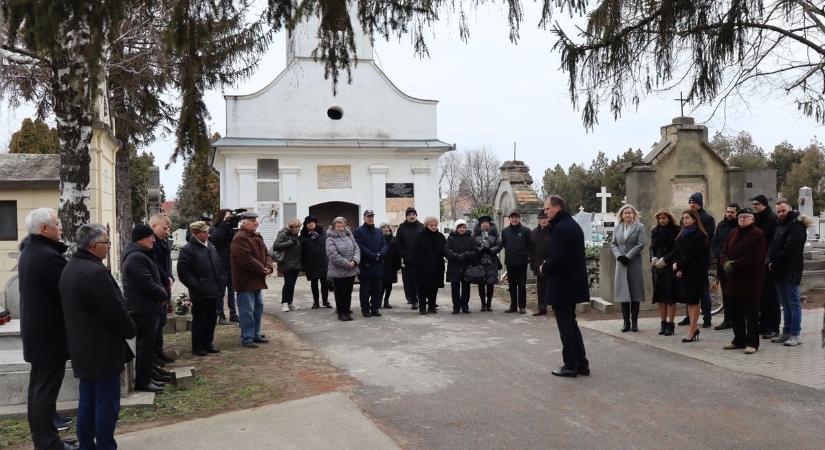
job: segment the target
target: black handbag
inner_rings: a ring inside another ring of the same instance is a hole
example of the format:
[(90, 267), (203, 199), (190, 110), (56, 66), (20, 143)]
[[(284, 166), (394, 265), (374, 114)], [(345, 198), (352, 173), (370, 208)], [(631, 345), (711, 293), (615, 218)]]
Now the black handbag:
[(465, 281), (473, 284), (484, 283), (486, 278), (486, 274), (485, 270), (483, 266), (477, 265), (479, 266), (471, 266), (466, 268), (464, 272), (464, 279)]

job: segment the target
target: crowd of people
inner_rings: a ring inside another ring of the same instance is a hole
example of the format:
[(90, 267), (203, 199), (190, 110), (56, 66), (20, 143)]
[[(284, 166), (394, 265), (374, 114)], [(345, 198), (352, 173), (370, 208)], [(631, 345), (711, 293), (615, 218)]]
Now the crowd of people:
[[(651, 230), (650, 257), (653, 273), (653, 302), (657, 303), (661, 321), (660, 335), (674, 335), (677, 303), (686, 304), (688, 315), (678, 325), (689, 325), (687, 336), (681, 340), (687, 343), (699, 340), (699, 315), (703, 316), (702, 328), (711, 328), (710, 271), (713, 264), (717, 266), (716, 275), (722, 294), (725, 315), (717, 330), (733, 328), (734, 338), (724, 349), (740, 349), (749, 354), (757, 353), (761, 339), (790, 346), (799, 345), (801, 328), (800, 284), (802, 279), (804, 247), (811, 219), (793, 211), (786, 198), (775, 201), (775, 213), (764, 194), (754, 197), (749, 208), (733, 203), (727, 205), (724, 218), (717, 226), (712, 216), (704, 210), (702, 193), (695, 193), (689, 197), (689, 208), (683, 212), (678, 223), (666, 209), (655, 214), (656, 226)], [(624, 321), (622, 332), (637, 331), (638, 305), (644, 298), (643, 268), (641, 254), (644, 244), (644, 227), (638, 220), (638, 214), (631, 205), (625, 205), (619, 212), (620, 222), (613, 234), (611, 247), (617, 260), (615, 284), (616, 301), (621, 303)]]
[[(463, 220), (456, 221), (454, 230), (445, 237), (435, 216), (419, 221), (416, 209), (408, 208), (394, 236), (390, 224), (376, 225), (374, 211), (364, 210), (362, 225), (353, 228), (339, 216), (325, 230), (314, 216), (290, 219), (269, 249), (258, 231), (257, 214), (220, 210), (211, 225), (201, 220), (189, 224), (190, 235), (173, 271), (168, 218), (161, 213), (134, 227), (122, 257), (120, 284), (103, 263), (112, 245), (106, 227), (96, 224), (81, 225), (75, 236), (76, 249), (68, 261), (57, 214), (50, 208), (35, 209), (25, 218), (28, 235), (20, 245), (19, 271), (24, 358), (31, 363), (27, 413), (35, 448), (117, 448), (113, 435), (120, 407), (120, 377), (125, 363), (135, 359), (134, 389), (159, 393), (173, 376), (162, 367), (175, 360), (164, 351), (163, 332), (176, 275), (188, 291), (192, 304), (191, 353), (201, 357), (220, 352), (214, 342), (215, 325), (239, 323), (241, 346), (253, 349), (270, 341), (261, 332), (263, 293), (269, 276), (277, 272), (283, 279), (281, 311), (301, 309), (295, 301), (295, 286), (302, 272), (310, 283), (314, 309), (335, 309), (338, 321), (352, 321), (352, 292), (357, 277), (362, 317), (382, 317), (382, 310), (391, 310), (390, 295), (400, 270), (407, 306), (423, 315), (438, 313), (437, 291), (450, 282), (453, 314), (470, 314), (471, 285), (477, 285), (481, 313), (492, 311), (493, 290), (503, 266), (498, 255), (503, 249), (510, 301), (505, 313), (526, 314), (528, 267), (537, 277), (538, 308), (533, 316), (544, 316), (552, 306), (563, 347), (563, 364), (551, 374), (570, 378), (591, 373), (576, 315), (576, 304), (589, 301), (589, 283), (585, 259), (583, 232), (568, 211), (564, 198), (550, 195), (534, 229), (523, 226), (519, 212), (511, 212), (508, 225), (499, 231), (489, 216), (481, 216), (471, 231)], [(715, 261), (724, 299), (725, 319), (716, 329), (733, 328), (734, 338), (725, 348), (756, 352), (761, 338), (789, 346), (798, 345), (801, 325), (800, 287), (803, 265), (803, 251), (809, 219), (792, 210), (786, 199), (777, 200), (774, 213), (765, 196), (754, 197), (751, 208), (730, 204), (719, 226), (703, 207), (702, 193), (693, 193), (678, 222), (666, 209), (657, 212), (649, 246), (653, 278), (653, 301), (658, 304), (661, 321), (660, 335), (674, 335), (677, 303), (687, 304), (687, 317), (678, 324), (690, 326), (683, 342), (698, 341), (700, 314), (703, 328), (711, 327), (710, 268)], [(634, 206), (627, 204), (620, 209), (610, 247), (616, 259), (614, 292), (623, 314), (622, 332), (638, 332), (639, 305), (645, 298), (643, 253), (647, 233)], [(61, 441), (58, 431), (69, 419), (56, 414), (55, 404), (63, 379), (67, 359), (80, 383), (76, 443)], [(133, 353), (126, 340), (134, 338), (136, 343)], [(332, 290), (335, 306), (328, 300)]]

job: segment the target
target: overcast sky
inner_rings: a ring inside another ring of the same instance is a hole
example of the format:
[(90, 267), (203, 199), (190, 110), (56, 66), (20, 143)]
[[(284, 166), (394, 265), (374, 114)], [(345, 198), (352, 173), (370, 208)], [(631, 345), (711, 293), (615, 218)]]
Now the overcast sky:
[[(459, 150), (484, 146), (491, 146), (502, 161), (512, 159), (513, 143), (517, 142), (517, 157), (529, 165), (538, 188), (545, 169), (558, 163), (566, 168), (573, 163), (589, 163), (600, 150), (612, 157), (630, 148), (641, 148), (645, 153), (659, 138), (659, 128), (679, 114), (678, 91), (644, 98), (637, 111), (627, 110), (617, 122), (608, 114), (603, 114), (594, 130), (587, 132), (582, 125), (580, 112), (572, 108), (567, 92), (566, 75), (559, 70), (559, 54), (550, 51), (555, 41), (550, 32), (535, 28), (540, 16), (539, 4), (525, 0), (526, 18), (518, 45), (509, 43), (506, 11), (501, 5), (486, 5), (470, 15), (471, 37), (467, 45), (459, 40), (457, 20), (442, 20), (428, 38), (430, 58), (419, 59), (414, 54), (408, 37), (398, 41), (376, 43), (377, 63), (401, 90), (414, 97), (438, 100), (438, 134), (442, 141), (456, 144)], [(741, 103), (709, 120), (710, 107), (700, 107), (691, 114), (709, 127), (711, 137), (717, 129), (731, 135), (745, 129), (753, 135), (755, 143), (768, 151), (785, 139), (796, 146), (805, 146), (823, 129), (812, 120), (800, 115), (791, 101), (784, 97), (758, 96), (746, 105)], [(209, 92), (205, 101), (212, 116), (211, 127), (223, 135), (225, 130), (225, 111), (224, 94), (246, 94), (258, 91), (276, 77), (285, 67), (285, 37), (282, 33), (274, 42), (255, 75), (237, 86)], [(30, 107), (12, 111), (2, 107), (0, 111), (0, 148), (7, 148), (9, 137), (23, 118), (32, 114)], [(169, 198), (174, 197), (181, 179), (182, 164), (178, 163), (167, 170), (161, 168), (161, 181)], [(162, 167), (167, 162), (174, 142), (171, 137), (162, 138), (149, 149)]]

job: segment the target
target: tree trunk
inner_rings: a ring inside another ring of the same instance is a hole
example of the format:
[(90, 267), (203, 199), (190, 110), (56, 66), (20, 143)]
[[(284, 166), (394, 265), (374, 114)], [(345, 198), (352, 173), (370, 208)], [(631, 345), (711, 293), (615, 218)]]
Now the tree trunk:
[(118, 151), (116, 159), (116, 199), (117, 221), (117, 229), (120, 239), (119, 238), (120, 254), (122, 255), (129, 240), (133, 223), (131, 203), (131, 183), (129, 171), (130, 149), (130, 145), (127, 141), (125, 136), (119, 137), (122, 143), (122, 148)]
[(54, 109), (60, 142), (60, 184), (59, 217), (63, 225), (64, 240), (69, 243), (74, 243), (77, 230), (82, 225), (88, 223), (90, 218), (89, 207), (90, 196), (88, 188), (90, 180), (90, 162), (89, 145), (91, 141), (94, 112), (91, 65), (85, 56), (89, 52), (90, 38), (88, 16), (70, 17), (61, 24), (61, 37), (58, 41), (59, 48), (52, 62), (52, 90), (54, 98)]

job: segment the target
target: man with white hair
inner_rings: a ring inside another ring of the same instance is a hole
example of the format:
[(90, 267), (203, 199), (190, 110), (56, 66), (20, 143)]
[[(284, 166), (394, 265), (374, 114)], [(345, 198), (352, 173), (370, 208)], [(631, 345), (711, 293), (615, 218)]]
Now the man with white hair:
[[(171, 258), (171, 247), (168, 240), (170, 232), (170, 220), (165, 214), (159, 213), (151, 216), (149, 220), (149, 226), (153, 231), (155, 238), (155, 242), (152, 252), (153, 258), (157, 264), (160, 275), (167, 292), (167, 298), (171, 298), (171, 288), (174, 281)], [(175, 359), (165, 353), (163, 349), (164, 340), (163, 337), (163, 330), (167, 322), (167, 303), (165, 302), (159, 306), (159, 320), (156, 332), (155, 341), (157, 359), (161, 364), (174, 362)]]
[(59, 289), (60, 277), (67, 262), (63, 255), (68, 247), (61, 242), (62, 230), (56, 211), (50, 208), (39, 208), (30, 212), (25, 219), (26, 228), (29, 234), (20, 245), (21, 252), (18, 267), (21, 314), (21, 331), (24, 359), (31, 364), (28, 392), (28, 418), (34, 449), (52, 449), (75, 448), (61, 441), (55, 424), (56, 402), (66, 370), (65, 364), (69, 357), (65, 325)]
[(257, 231), (258, 225), (257, 219), (258, 215), (251, 212), (242, 213), (238, 231), (234, 236), (230, 247), (231, 273), (233, 280), (233, 285), (237, 291), (237, 300), (240, 323), (242, 346), (249, 348), (257, 348), (258, 344), (270, 342), (260, 334), (263, 311), (263, 303), (262, 290), (267, 288), (266, 277), (274, 272), (274, 263), (270, 257), (263, 239)]

